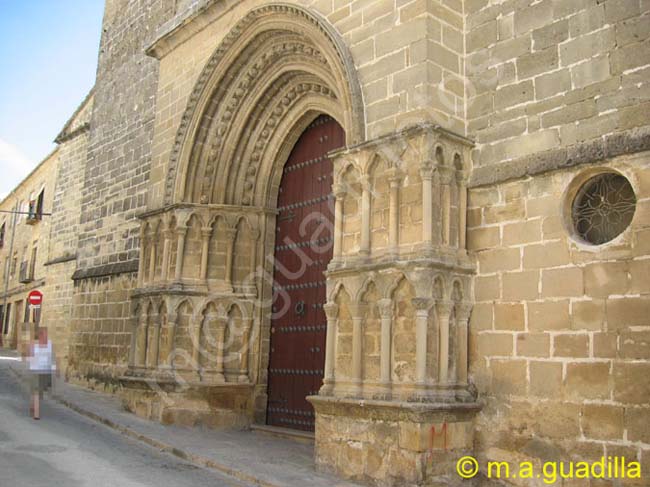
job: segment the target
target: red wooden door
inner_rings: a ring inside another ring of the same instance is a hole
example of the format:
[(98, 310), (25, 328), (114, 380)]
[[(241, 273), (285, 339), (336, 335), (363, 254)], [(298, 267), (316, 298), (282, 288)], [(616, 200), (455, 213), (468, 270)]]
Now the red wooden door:
[(332, 256), (333, 209), (332, 190), (333, 163), (326, 157), (328, 152), (345, 145), (345, 133), (335, 120), (322, 115), (308, 127), (297, 142), (284, 168), (278, 199), (278, 214), (276, 223), (273, 315), (271, 319), (271, 347), (268, 386), (267, 424), (311, 431), (314, 427), (314, 410), (304, 397), (317, 393), (322, 384), (324, 372), (326, 332), (327, 325), (323, 307), (326, 300), (325, 271)]

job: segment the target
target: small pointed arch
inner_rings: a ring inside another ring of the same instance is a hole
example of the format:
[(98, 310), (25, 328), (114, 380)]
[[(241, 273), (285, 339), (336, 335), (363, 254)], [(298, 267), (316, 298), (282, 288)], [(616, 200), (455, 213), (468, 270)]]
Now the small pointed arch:
[(386, 159), (381, 153), (377, 152), (372, 154), (368, 159), (368, 163), (364, 169), (364, 173), (370, 177), (376, 177), (386, 171), (390, 166), (389, 162)]
[(213, 313), (217, 313), (219, 310), (219, 305), (213, 300), (208, 300), (200, 307), (200, 311), (199, 316), (205, 317), (208, 314)]
[(377, 288), (376, 281), (374, 276), (369, 276), (363, 283), (359, 289), (355, 297), (355, 302), (365, 302), (368, 295), (377, 292)]
[(401, 272), (395, 276), (386, 288), (386, 291), (384, 297), (391, 299), (394, 297), (396, 291), (404, 281), (410, 284), (410, 282), (405, 274)]
[(454, 167), (457, 171), (461, 171), (461, 173), (464, 169), (464, 166), (461, 155), (457, 152), (455, 152), (453, 157), (453, 161)]
[(464, 299), (464, 294), (463, 285), (460, 279), (454, 279), (453, 283), (452, 284), (452, 288), (451, 299), (455, 302), (460, 302)]
[(336, 298), (342, 289), (345, 290), (345, 286), (343, 282), (344, 281), (337, 281), (329, 294), (328, 298), (328, 302), (333, 302), (337, 299)]
[(446, 294), (447, 296), (446, 289), (444, 279), (441, 275), (437, 275), (434, 279), (433, 292), (434, 290), (434, 298), (437, 300), (442, 300), (446, 299)]
[(356, 176), (357, 181), (360, 177), (361, 171), (354, 161), (350, 159), (346, 159), (336, 165), (340, 166), (339, 170), (336, 172), (335, 176), (334, 181), (342, 184), (352, 176)]
[(212, 228), (214, 232), (214, 230), (220, 222), (224, 222), (225, 224), (225, 217), (226, 216), (221, 213), (216, 213), (211, 216), (208, 220), (207, 226)]
[(193, 304), (191, 300), (186, 298), (179, 301), (174, 308), (174, 312), (178, 314), (182, 311), (189, 310), (191, 314), (192, 311), (193, 313), (194, 308)]
[(178, 227), (178, 223), (176, 215), (172, 213), (167, 217), (166, 222), (166, 229), (171, 232), (175, 232), (176, 228)]
[(146, 304), (146, 308), (147, 316), (150, 317), (155, 313), (157, 309), (156, 304), (152, 298), (149, 299), (147, 299)]
[(242, 304), (235, 300), (233, 300), (227, 304), (225, 308), (227, 316), (236, 315), (240, 317), (246, 316), (246, 312), (245, 308)]
[(343, 282), (338, 282), (335, 289), (332, 293), (329, 301), (338, 303), (341, 299), (346, 298), (344, 299), (350, 300), (351, 295), (346, 286)]
[(435, 149), (435, 157), (437, 165), (442, 166), (444, 166), (446, 163), (444, 152), (442, 145), (438, 144)]
[(193, 212), (188, 215), (188, 216), (186, 220), (186, 225), (190, 228), (194, 228), (195, 226), (200, 230), (205, 224), (203, 216), (201, 213), (197, 212)]

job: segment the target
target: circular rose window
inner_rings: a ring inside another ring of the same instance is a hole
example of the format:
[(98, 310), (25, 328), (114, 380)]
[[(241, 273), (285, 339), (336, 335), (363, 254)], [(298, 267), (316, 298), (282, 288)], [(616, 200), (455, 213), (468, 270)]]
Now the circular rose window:
[(575, 233), (584, 241), (594, 245), (599, 245), (611, 241), (625, 230), (631, 222), (635, 211), (636, 199), (633, 189), (628, 180), (623, 176), (617, 173), (603, 173), (588, 179), (579, 189), (574, 199), (572, 207), (572, 221)]

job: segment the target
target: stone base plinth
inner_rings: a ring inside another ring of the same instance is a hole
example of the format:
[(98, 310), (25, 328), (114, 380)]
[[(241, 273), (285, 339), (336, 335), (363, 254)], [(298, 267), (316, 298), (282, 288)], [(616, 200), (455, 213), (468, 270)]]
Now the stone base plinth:
[(307, 399), (313, 404), (316, 414), (315, 460), (318, 467), (349, 479), (380, 486), (417, 485), (427, 486), (472, 485), (472, 481), (461, 479), (456, 472), (457, 460), (466, 455), (472, 455), (474, 438), (474, 419), (481, 406), (477, 403), (435, 404), (360, 400), (318, 396), (312, 396)]
[(205, 426), (213, 428), (247, 428), (253, 421), (253, 385), (232, 383), (215, 384), (195, 383), (179, 383), (172, 380), (137, 377), (120, 377), (121, 386), (120, 395), (127, 410), (141, 417), (167, 424), (176, 424), (186, 426)]

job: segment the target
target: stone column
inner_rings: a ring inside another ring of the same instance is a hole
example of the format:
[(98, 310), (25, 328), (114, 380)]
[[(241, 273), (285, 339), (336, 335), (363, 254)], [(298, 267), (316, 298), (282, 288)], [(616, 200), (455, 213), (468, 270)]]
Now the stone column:
[(249, 376), (249, 354), (250, 350), (249, 343), (251, 332), (253, 325), (253, 318), (249, 319), (246, 319), (246, 325), (242, 331), (240, 357), (240, 363), (238, 381), (240, 383), (247, 383), (250, 381)]
[(371, 220), (371, 194), (370, 187), (371, 185), (369, 176), (363, 176), (361, 179), (362, 190), (361, 201), (361, 238), (359, 254), (364, 257), (370, 256)]
[(164, 237), (163, 249), (162, 262), (162, 273), (161, 278), (163, 281), (167, 280), (169, 274), (170, 260), (170, 255), (171, 239), (173, 238), (173, 234), (170, 229), (166, 229), (163, 233)]
[(386, 393), (390, 393), (392, 380), (391, 377), (391, 360), (392, 338), (393, 306), (393, 300), (386, 298), (378, 301), (378, 305), (381, 321), (380, 365), (380, 379), (382, 387)]
[(183, 262), (185, 242), (188, 229), (188, 226), (179, 226), (177, 229), (177, 233), (178, 243), (176, 264), (175, 275), (175, 281), (178, 282), (182, 280)]
[(202, 355), (205, 356), (205, 350), (201, 350), (204, 345), (204, 340), (202, 340), (202, 335), (205, 334), (205, 330), (209, 328), (211, 320), (215, 319), (215, 315), (208, 313), (197, 319), (193, 317), (191, 321), (190, 329), (192, 345), (192, 359), (197, 369), (197, 371), (202, 370), (202, 364), (203, 362)]
[(130, 346), (128, 359), (129, 367), (134, 368), (137, 364), (137, 352), (139, 333), (139, 317), (131, 322), (132, 326), (132, 330), (130, 342)]
[(208, 276), (208, 270), (209, 248), (210, 241), (212, 234), (212, 227), (203, 227), (201, 231), (202, 243), (201, 266), (200, 272), (200, 276), (201, 280), (206, 281)]
[(224, 232), (228, 240), (227, 245), (226, 265), (225, 274), (225, 283), (228, 290), (232, 292), (233, 288), (232, 284), (233, 263), (234, 253), (234, 247), (237, 234), (237, 228), (227, 228)]
[[(165, 359), (167, 363), (163, 364), (164, 368), (170, 369), (173, 368), (173, 361), (175, 348), (174, 347), (175, 335), (178, 319), (178, 312), (174, 312), (168, 315), (166, 326), (168, 327), (167, 340), (165, 344)], [(160, 363), (159, 366), (160, 369)]]
[(445, 166), (441, 166), (437, 168), (440, 175), (441, 193), (441, 217), (442, 223), (441, 242), (443, 246), (448, 247), (450, 244), (450, 222), (451, 194), (450, 187), (452, 176), (452, 172), (451, 168)]
[(360, 396), (362, 392), (362, 371), (363, 349), (363, 322), (367, 312), (367, 305), (360, 303), (350, 305), (350, 309), (352, 314), (353, 327), (352, 346), (352, 370), (353, 394)]
[(147, 313), (143, 309), (140, 315), (137, 329), (136, 352), (136, 366), (142, 368), (146, 367), (147, 341)]
[(468, 381), (468, 324), (470, 315), (472, 308), (472, 304), (468, 302), (456, 303), (455, 313), (456, 311), (457, 331), (457, 339), (458, 349), (456, 353), (457, 367), (457, 382), (462, 385), (467, 385)]
[(461, 251), (466, 249), (466, 229), (467, 207), (467, 178), (463, 172), (457, 172), (458, 192), (458, 210), (459, 214), (458, 229), (459, 234), (458, 237), (458, 247)]
[(431, 300), (427, 298), (413, 298), (412, 303), (416, 311), (416, 381), (418, 385), (426, 385), (426, 363), (429, 315), (431, 304)]
[(137, 284), (138, 288), (143, 287), (145, 278), (146, 260), (146, 239), (145, 224), (143, 223), (140, 230), (140, 243), (139, 241), (140, 248), (140, 252), (138, 264), (138, 277)]
[(420, 171), (422, 182), (422, 203), (423, 207), (422, 216), (422, 239), (425, 244), (429, 246), (433, 243), (433, 196), (432, 187), (433, 169), (430, 167), (423, 167)]
[(148, 283), (152, 284), (155, 280), (155, 275), (156, 253), (156, 249), (157, 245), (155, 239), (155, 232), (151, 231), (148, 236), (150, 244), (149, 266), (148, 277)]
[(438, 370), (439, 374), (438, 379), (439, 383), (444, 384), (448, 383), (449, 343), (449, 328), (450, 314), (452, 307), (452, 303), (448, 301), (438, 301), (436, 304), (436, 311), (438, 319), (439, 331), (439, 352), (438, 356), (439, 360), (439, 366)]
[(151, 331), (151, 338), (150, 342), (147, 347), (147, 353), (146, 362), (148, 368), (156, 369), (158, 364), (159, 341), (160, 335), (160, 316), (158, 313), (154, 313), (154, 314), (150, 316), (152, 329), (147, 331)]
[(251, 252), (249, 268), (250, 283), (254, 290), (257, 288), (256, 283), (256, 275), (257, 257), (258, 243), (260, 236), (260, 231), (256, 229), (252, 229), (250, 234), (251, 242)]
[(338, 318), (339, 306), (335, 303), (326, 303), (323, 308), (327, 318), (326, 350), (325, 365), (325, 371), (323, 385), (320, 390), (320, 395), (328, 395), (332, 393), (334, 387), (335, 377), (336, 343), (337, 338)]
[(390, 187), (389, 202), (389, 245), (392, 253), (397, 255), (399, 244), (399, 192), (401, 184), (404, 175), (397, 169), (394, 168), (389, 171), (388, 179)]
[(343, 230), (343, 212), (344, 200), (346, 193), (344, 186), (340, 184), (334, 186), (333, 191), (335, 198), (334, 223), (333, 261), (336, 262), (340, 261), (342, 256)]
[(225, 382), (224, 368), (225, 340), (225, 332), (228, 325), (228, 315), (219, 315), (216, 317), (217, 323), (216, 346), (216, 373), (215, 380), (222, 383)]

